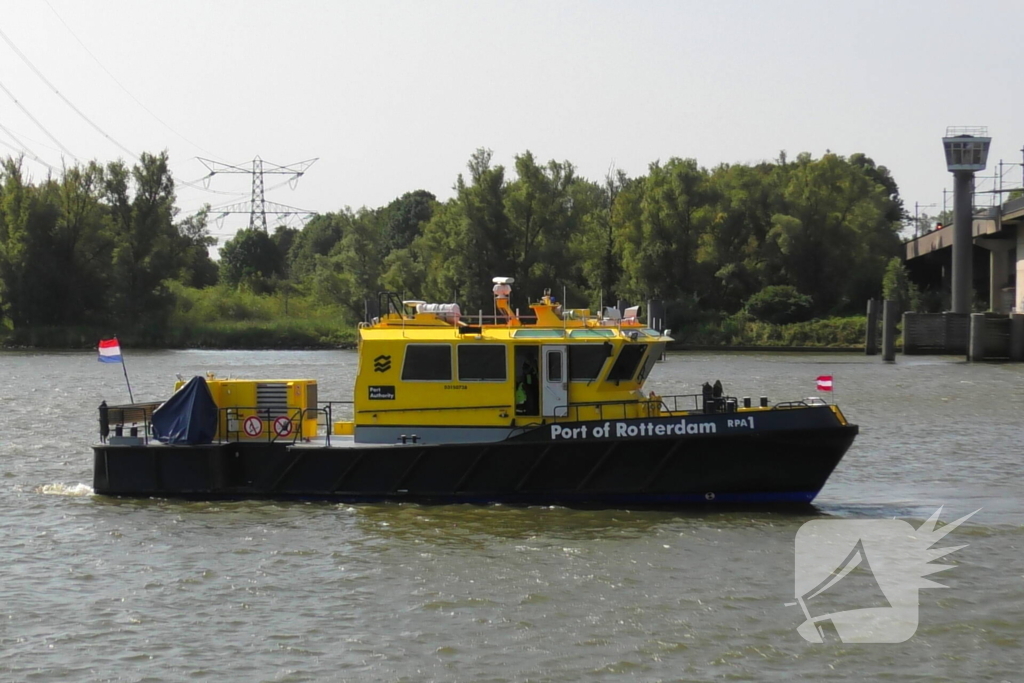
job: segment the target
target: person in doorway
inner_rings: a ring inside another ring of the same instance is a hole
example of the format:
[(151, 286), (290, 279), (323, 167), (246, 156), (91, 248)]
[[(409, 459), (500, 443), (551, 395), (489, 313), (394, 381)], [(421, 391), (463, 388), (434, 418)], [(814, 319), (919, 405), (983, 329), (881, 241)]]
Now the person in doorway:
[(539, 414), (539, 383), (537, 370), (533, 363), (528, 360), (523, 364), (523, 379), (526, 396), (526, 414), (533, 415)]
[(515, 410), (517, 415), (525, 415), (527, 412), (527, 403), (528, 397), (526, 389), (526, 383), (525, 376), (520, 378), (520, 380), (517, 385), (515, 395), (516, 406)]

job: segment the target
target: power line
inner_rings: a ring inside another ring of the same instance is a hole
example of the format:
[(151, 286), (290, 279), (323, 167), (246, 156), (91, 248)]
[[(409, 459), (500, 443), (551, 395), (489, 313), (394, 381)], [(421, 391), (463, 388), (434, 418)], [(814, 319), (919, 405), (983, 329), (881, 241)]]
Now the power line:
[(60, 172), (61, 169), (59, 169), (47, 163), (34, 154), (27, 150), (19, 149), (15, 146), (1, 140), (0, 139), (0, 144), (22, 155), (26, 155), (29, 158), (46, 167), (55, 173)]
[(69, 150), (32, 115), (28, 110), (1, 81), (0, 87), (38, 128), (44, 133), (66, 154), (78, 161), (78, 157)]
[(9, 46), (44, 83), (49, 87), (78, 115), (98, 132), (126, 153), (138, 160), (138, 156), (129, 149), (113, 138), (90, 119), (56, 88), (13, 42), (9, 38), (1, 29), (0, 36)]
[(48, 0), (44, 0), (49, 8), (72, 36), (100, 68), (137, 104), (152, 117), (171, 132), (192, 146), (212, 156), (218, 156), (194, 142), (180, 133), (164, 121), (144, 104), (133, 94), (111, 73), (62, 18)]

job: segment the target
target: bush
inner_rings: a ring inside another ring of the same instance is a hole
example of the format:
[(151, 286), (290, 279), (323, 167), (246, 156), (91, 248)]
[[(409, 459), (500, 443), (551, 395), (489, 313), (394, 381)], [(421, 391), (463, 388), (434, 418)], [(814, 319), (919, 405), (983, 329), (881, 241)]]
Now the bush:
[(776, 285), (767, 287), (750, 297), (746, 303), (744, 309), (754, 319), (773, 324), (780, 325), (806, 321), (811, 317), (812, 309), (812, 301), (810, 297), (799, 293), (794, 286), (786, 285)]

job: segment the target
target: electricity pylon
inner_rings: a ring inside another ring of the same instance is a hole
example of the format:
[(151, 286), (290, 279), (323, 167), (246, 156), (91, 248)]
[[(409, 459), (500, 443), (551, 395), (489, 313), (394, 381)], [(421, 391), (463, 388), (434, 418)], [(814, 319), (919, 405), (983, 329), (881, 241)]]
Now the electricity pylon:
[(218, 173), (247, 174), (252, 175), (252, 193), (250, 202), (242, 202), (216, 208), (211, 211), (222, 216), (230, 214), (250, 214), (249, 229), (259, 228), (267, 232), (266, 213), (270, 213), (278, 216), (301, 215), (312, 216), (315, 212), (271, 202), (269, 206), (264, 197), (264, 183), (263, 176), (267, 174), (292, 176), (288, 182), (294, 184), (317, 159), (315, 158), (287, 165), (277, 165), (264, 161), (257, 155), (253, 160), (251, 169), (238, 165), (226, 164), (203, 158), (197, 158), (211, 172), (202, 179), (208, 184), (210, 178)]

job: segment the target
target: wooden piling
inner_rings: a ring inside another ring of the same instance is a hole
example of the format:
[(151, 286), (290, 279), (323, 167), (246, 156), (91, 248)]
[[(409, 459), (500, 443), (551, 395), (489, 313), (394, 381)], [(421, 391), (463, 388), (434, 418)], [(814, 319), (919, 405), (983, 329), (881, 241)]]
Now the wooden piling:
[(1010, 344), (1009, 357), (1011, 361), (1019, 362), (1024, 361), (1024, 314), (1016, 313), (1010, 315)]
[(878, 301), (874, 299), (869, 299), (867, 303), (867, 310), (866, 315), (867, 321), (866, 326), (865, 349), (866, 355), (877, 355), (878, 351), (878, 337), (877, 333), (878, 317)]
[(970, 317), (968, 348), (967, 361), (982, 361), (985, 357), (985, 313), (973, 313)]
[(883, 304), (883, 316), (882, 349), (883, 361), (895, 362), (895, 358), (896, 316), (896, 302), (892, 300), (885, 300)]

